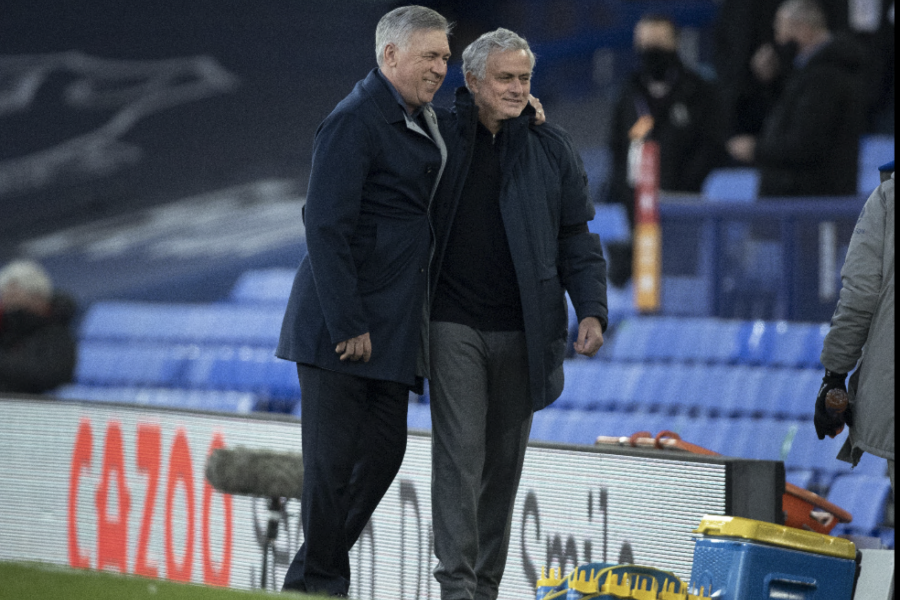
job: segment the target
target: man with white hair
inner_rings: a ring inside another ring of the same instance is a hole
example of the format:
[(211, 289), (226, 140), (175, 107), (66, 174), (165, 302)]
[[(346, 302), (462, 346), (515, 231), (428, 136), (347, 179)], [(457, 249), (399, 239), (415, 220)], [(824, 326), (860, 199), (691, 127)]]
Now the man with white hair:
[(584, 168), (568, 134), (552, 124), (535, 125), (536, 110), (528, 104), (534, 57), (525, 39), (503, 28), (482, 35), (462, 53), (466, 87), (457, 91), (454, 112), (441, 116), (441, 130), (448, 149), (448, 163), (434, 204), (437, 229), (432, 274), (430, 346), (433, 453), (432, 502), (435, 553), (439, 561), (435, 571), (443, 600), (496, 599), (507, 557), (513, 509), (534, 411), (546, 407), (560, 395), (563, 385), (562, 367), (567, 337), (567, 304), (564, 294), (568, 291), (580, 321), (576, 351), (592, 357), (601, 346), (607, 321), (606, 270), (599, 239), (586, 225), (594, 215)]
[(308, 252), (298, 269), (285, 314), (276, 356), (296, 362), (302, 394), (301, 414), (304, 473), (301, 514), (304, 542), (286, 573), (283, 589), (346, 597), (350, 584), (349, 552), (400, 468), (406, 448), (409, 390), (421, 390), (427, 367), (424, 338), (427, 333), (426, 298), (432, 238), (431, 204), (447, 156), (431, 102), (447, 74), (449, 23), (434, 10), (418, 6), (405, 6), (390, 11), (380, 19), (375, 33), (377, 68), (372, 70), (321, 124), (317, 132), (304, 216)]
[(74, 314), (74, 304), (68, 297), (54, 292), (50, 277), (40, 265), (32, 261), (15, 260), (0, 270), (0, 392), (43, 393), (72, 380), (76, 357), (76, 343), (69, 328)]

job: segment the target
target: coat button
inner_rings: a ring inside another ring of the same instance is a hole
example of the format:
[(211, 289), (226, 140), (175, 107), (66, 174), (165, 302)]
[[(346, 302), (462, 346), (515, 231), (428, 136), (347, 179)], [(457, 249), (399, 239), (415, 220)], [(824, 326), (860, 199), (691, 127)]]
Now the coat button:
[(432, 167), (428, 167), (426, 170), (426, 174), (430, 175), (433, 174), (434, 170), (434, 168)]

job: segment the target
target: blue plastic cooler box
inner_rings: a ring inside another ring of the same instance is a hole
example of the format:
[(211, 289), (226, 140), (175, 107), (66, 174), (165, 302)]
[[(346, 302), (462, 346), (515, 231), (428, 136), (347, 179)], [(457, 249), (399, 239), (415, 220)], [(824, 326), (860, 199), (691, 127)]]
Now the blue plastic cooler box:
[(848, 540), (818, 533), (744, 518), (725, 516), (705, 516), (694, 533), (704, 534), (696, 540), (690, 582), (690, 591), (697, 592), (701, 590), (719, 600), (760, 600), (767, 599), (816, 600), (850, 600), (852, 596), (856, 563), (856, 547)]

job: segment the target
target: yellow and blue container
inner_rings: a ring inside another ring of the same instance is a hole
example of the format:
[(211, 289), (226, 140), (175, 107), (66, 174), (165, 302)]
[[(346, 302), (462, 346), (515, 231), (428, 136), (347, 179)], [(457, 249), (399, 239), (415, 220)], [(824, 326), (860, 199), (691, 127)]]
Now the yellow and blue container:
[(536, 600), (710, 600), (710, 595), (702, 591), (696, 594), (688, 593), (688, 587), (673, 573), (650, 567), (629, 564), (589, 563), (578, 567), (564, 579), (560, 574), (559, 569), (552, 569), (548, 575), (544, 569), (536, 585)]
[(789, 598), (793, 600), (850, 600), (853, 593), (856, 551), (855, 545), (848, 540), (814, 532), (739, 517), (721, 516), (705, 516), (694, 533), (703, 534), (696, 540), (690, 582), (690, 591), (702, 589), (718, 600), (765, 600), (777, 598)]

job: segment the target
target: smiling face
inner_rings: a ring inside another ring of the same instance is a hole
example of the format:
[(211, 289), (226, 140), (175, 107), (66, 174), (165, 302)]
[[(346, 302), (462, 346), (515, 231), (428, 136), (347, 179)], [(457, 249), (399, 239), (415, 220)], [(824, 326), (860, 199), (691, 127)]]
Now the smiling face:
[(501, 121), (519, 116), (528, 103), (532, 70), (531, 59), (525, 50), (494, 51), (487, 57), (484, 79), (479, 79), (471, 72), (466, 74), (467, 85), (473, 95), (475, 103), (479, 108), (479, 119), (493, 134), (500, 130)]
[(450, 51), (446, 33), (441, 30), (419, 30), (412, 33), (406, 46), (402, 47), (392, 43), (385, 46), (383, 63), (381, 69), (386, 78), (392, 83), (405, 102), (410, 112), (431, 101), (443, 82), (447, 72), (447, 65), (450, 55)]

